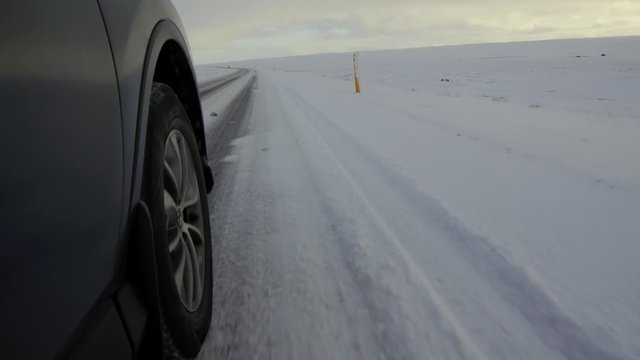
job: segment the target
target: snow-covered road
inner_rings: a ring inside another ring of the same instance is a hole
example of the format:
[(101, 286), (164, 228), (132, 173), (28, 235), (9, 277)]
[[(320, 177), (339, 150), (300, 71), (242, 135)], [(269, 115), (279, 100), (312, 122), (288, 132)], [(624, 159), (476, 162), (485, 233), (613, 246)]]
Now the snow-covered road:
[[(201, 352), (200, 359), (629, 359), (638, 358), (640, 272), (635, 259), (640, 252), (638, 218), (640, 212), (638, 168), (627, 151), (639, 147), (630, 137), (637, 134), (638, 124), (618, 118), (618, 126), (597, 132), (602, 123), (587, 121), (588, 126), (575, 126), (583, 118), (571, 112), (472, 98), (431, 96), (370, 85), (365, 96), (355, 96), (340, 78), (268, 69), (259, 71), (242, 110), (232, 118), (232, 131), (215, 151), (220, 156), (214, 193), (210, 196), (214, 242), (214, 317), (208, 339)], [(559, 126), (529, 121), (538, 111), (567, 123)], [(481, 127), (465, 120), (461, 106), (479, 118), (496, 114)], [(588, 140), (606, 145), (574, 152), (576, 146)], [(209, 137), (219, 129), (211, 119)], [(619, 140), (614, 148), (605, 140)], [(577, 133), (567, 136), (564, 126)], [(614, 155), (618, 163), (606, 164)]]

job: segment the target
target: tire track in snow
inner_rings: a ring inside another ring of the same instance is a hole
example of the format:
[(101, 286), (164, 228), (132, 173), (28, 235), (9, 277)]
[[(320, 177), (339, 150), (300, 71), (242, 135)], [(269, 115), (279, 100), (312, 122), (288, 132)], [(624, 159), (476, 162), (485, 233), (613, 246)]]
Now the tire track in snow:
[[(589, 337), (576, 321), (563, 312), (559, 305), (521, 268), (513, 264), (494, 248), (487, 239), (470, 231), (445, 209), (438, 200), (419, 194), (401, 181), (389, 183), (395, 186), (404, 186), (408, 193), (421, 198), (422, 207), (414, 210), (423, 214), (431, 227), (437, 228), (458, 251), (496, 291), (500, 296), (526, 319), (540, 340), (549, 347), (571, 360), (604, 359), (621, 360), (626, 358), (602, 347)], [(365, 188), (362, 187), (347, 165), (343, 163), (312, 122), (330, 123), (326, 117), (315, 107), (285, 85), (280, 84), (294, 103), (310, 116), (300, 116), (317, 136), (327, 154), (332, 158), (344, 177), (366, 206), (369, 213), (381, 230), (401, 254), (410, 270), (425, 288), (445, 319), (451, 324), (463, 343), (473, 355), (468, 358), (480, 358), (484, 356), (470, 334), (449, 308), (445, 299), (440, 296), (437, 288), (424, 273), (391, 225), (370, 199)], [(362, 150), (356, 148), (358, 144), (350, 140), (335, 127), (331, 136), (342, 137), (343, 144), (349, 142), (353, 150), (368, 155)]]
[[(250, 90), (254, 85), (252, 80), (242, 92), (237, 101), (230, 105), (229, 111), (217, 125), (207, 129), (210, 163), (214, 170), (215, 180), (213, 191), (209, 196), (213, 252), (213, 311), (211, 329), (197, 359), (229, 359), (268, 358), (267, 344), (270, 340), (267, 327), (270, 322), (269, 293), (260, 298), (255, 297), (254, 293), (264, 293), (270, 274), (263, 270), (270, 269), (255, 240), (272, 220), (268, 215), (268, 211), (257, 211), (255, 209), (268, 209), (273, 201), (260, 187), (260, 181), (246, 182), (240, 175), (252, 167), (257, 166), (257, 158), (250, 158), (241, 166), (227, 158), (237, 144), (234, 139), (244, 136), (248, 131), (248, 120), (253, 110), (254, 97)], [(256, 212), (260, 212), (264, 216), (252, 217)], [(251, 199), (249, 199), (247, 189), (251, 189)]]
[(313, 200), (319, 196), (298, 149), (303, 146), (286, 123), (278, 102), (273, 101), (271, 89), (257, 81), (247, 121), (242, 122), (246, 136), (233, 141), (233, 155), (225, 163), (225, 172), (216, 183), (213, 217), (214, 227), (214, 315), (209, 337), (198, 358), (205, 359), (211, 358), (242, 359), (252, 358), (299, 359), (322, 359), (329, 358), (376, 359), (380, 353), (369, 333), (371, 329), (367, 315), (357, 311), (362, 301), (351, 289), (347, 270), (336, 264), (335, 248), (325, 241), (329, 220), (309, 215), (322, 215), (322, 207)]
[[(310, 131), (316, 135), (325, 153), (332, 159), (335, 166), (339, 169), (343, 179), (347, 181), (352, 189), (365, 206), (371, 218), (387, 239), (391, 241), (395, 248), (401, 255), (409, 269), (411, 276), (416, 279), (427, 292), (433, 305), (446, 324), (452, 327), (456, 338), (448, 338), (458, 350), (462, 358), (477, 359), (486, 359), (472, 338), (455, 316), (437, 290), (435, 286), (424, 274), (404, 246), (396, 233), (370, 200), (365, 191), (334, 152), (311, 122), (306, 116), (302, 115), (296, 120), (304, 120)], [(295, 94), (291, 89), (281, 86), (295, 105), (301, 109), (309, 110), (322, 120), (322, 114)], [(365, 295), (373, 295), (376, 279), (356, 268), (355, 276), (359, 278), (366, 277), (375, 284), (364, 286), (370, 288), (365, 290)], [(393, 351), (400, 350), (396, 349), (387, 349), (386, 358), (395, 358)], [(369, 304), (374, 310), (379, 312), (384, 310), (379, 306)], [(436, 322), (441, 322), (437, 319), (432, 319)], [(400, 358), (406, 358), (401, 354)]]
[[(285, 256), (295, 269), (296, 276), (284, 281), (283, 287), (290, 289), (295, 288), (298, 293), (288, 295), (292, 306), (281, 314), (285, 333), (293, 331), (296, 335), (289, 344), (293, 354), (300, 354), (300, 349), (324, 348), (328, 355), (310, 351), (304, 356), (290, 356), (286, 358), (335, 358), (368, 359), (378, 358), (381, 353), (377, 343), (372, 341), (372, 327), (368, 314), (359, 310), (366, 299), (352, 289), (358, 288), (346, 268), (335, 261), (340, 256), (329, 235), (332, 222), (316, 199), (322, 199), (322, 193), (317, 180), (310, 171), (308, 159), (303, 156), (309, 146), (291, 124), (286, 110), (269, 82), (265, 81), (262, 92), (269, 93), (272, 107), (264, 112), (269, 115), (266, 120), (273, 131), (268, 131), (268, 139), (263, 145), (270, 149), (265, 159), (266, 167), (280, 179), (274, 179), (270, 187), (286, 194), (281, 206), (288, 211), (295, 211), (288, 220), (303, 228), (303, 235), (291, 228), (280, 228), (281, 239), (295, 239), (299, 251), (287, 251)], [(313, 328), (305, 328), (304, 320), (308, 317), (313, 319)], [(301, 315), (296, 311), (297, 306), (305, 309)], [(311, 219), (314, 225), (302, 225)], [(279, 221), (281, 226), (287, 222)], [(272, 157), (268, 154), (279, 153)]]

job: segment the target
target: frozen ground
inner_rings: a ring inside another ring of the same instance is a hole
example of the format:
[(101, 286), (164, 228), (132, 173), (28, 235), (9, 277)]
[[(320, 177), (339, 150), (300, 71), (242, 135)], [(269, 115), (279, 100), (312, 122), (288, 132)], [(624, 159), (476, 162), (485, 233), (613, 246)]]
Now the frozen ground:
[[(214, 320), (200, 358), (381, 359), (640, 359), (640, 103), (640, 37), (466, 46), (360, 53), (363, 94), (353, 95), (350, 54), (333, 54), (247, 62), (235, 65), (259, 70), (244, 112), (224, 117), (238, 133), (216, 174), (216, 188), (211, 200), (214, 237)], [(210, 116), (209, 136), (217, 131)]]

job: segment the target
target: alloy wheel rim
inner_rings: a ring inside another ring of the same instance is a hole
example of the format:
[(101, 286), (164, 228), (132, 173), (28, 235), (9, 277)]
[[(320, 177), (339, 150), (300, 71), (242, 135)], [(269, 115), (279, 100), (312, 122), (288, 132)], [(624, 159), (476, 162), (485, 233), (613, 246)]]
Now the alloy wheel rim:
[(200, 304), (202, 297), (204, 285), (205, 253), (205, 246), (202, 205), (200, 201), (200, 191), (194, 164), (186, 139), (180, 131), (174, 129), (169, 135), (165, 143), (165, 150), (163, 176), (164, 182), (164, 208), (166, 216), (167, 244), (173, 268), (173, 277), (182, 302), (186, 309), (191, 312), (196, 311)]

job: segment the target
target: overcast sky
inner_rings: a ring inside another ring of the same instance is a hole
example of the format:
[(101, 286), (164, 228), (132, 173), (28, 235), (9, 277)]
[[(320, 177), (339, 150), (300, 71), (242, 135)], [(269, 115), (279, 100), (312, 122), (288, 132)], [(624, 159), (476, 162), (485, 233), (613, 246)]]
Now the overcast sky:
[(329, 52), (418, 47), (449, 44), (628, 35), (640, 35), (640, 0), (532, 0), (528, 1), (510, 0), (251, 0), (173, 0), (186, 29), (195, 63), (217, 63), (235, 60)]

